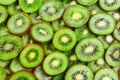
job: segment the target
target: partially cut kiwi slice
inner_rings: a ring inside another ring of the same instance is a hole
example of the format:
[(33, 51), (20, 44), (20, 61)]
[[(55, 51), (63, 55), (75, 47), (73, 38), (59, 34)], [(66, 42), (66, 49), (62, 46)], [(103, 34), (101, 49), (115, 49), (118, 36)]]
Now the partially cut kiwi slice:
[(2, 23), (7, 19), (8, 15), (7, 11), (5, 7), (0, 5), (0, 25)]
[(10, 62), (10, 60), (0, 60), (0, 66), (2, 67), (6, 67)]
[(69, 51), (73, 49), (77, 41), (77, 37), (75, 33), (70, 29), (68, 28), (64, 28), (66, 29), (61, 29), (54, 34), (53, 41), (52, 42), (55, 48), (62, 51)]
[(98, 35), (106, 35), (112, 33), (115, 27), (115, 20), (114, 19), (110, 14), (106, 13), (99, 13), (97, 14), (92, 16), (89, 21), (89, 27), (92, 32)]
[(17, 72), (11, 76), (9, 80), (36, 80), (35, 76), (30, 72), (26, 71), (21, 71)]
[(0, 36), (10, 35), (8, 34), (10, 34), (8, 30), (7, 29), (6, 24), (0, 24)]
[(62, 2), (57, 0), (49, 0), (51, 1), (47, 1), (43, 3), (39, 11), (39, 13), (42, 19), (46, 21), (53, 21), (59, 19), (62, 15), (64, 11), (64, 6)]
[(6, 35), (8, 36), (4, 36), (0, 37), (0, 59), (3, 60), (9, 60), (16, 57), (20, 52), (23, 46), (22, 39), (20, 37), (12, 35)]
[(115, 67), (120, 66), (120, 43), (118, 42), (111, 44), (107, 50), (105, 54), (105, 58), (107, 62), (110, 66)]
[(41, 22), (42, 23), (37, 23), (32, 26), (30, 30), (31, 35), (33, 39), (39, 42), (46, 42), (51, 40), (53, 35), (53, 30), (50, 24), (49, 23)]
[(21, 35), (25, 34), (28, 30), (31, 24), (31, 19), (29, 15), (25, 13), (18, 13), (10, 17), (7, 23), (8, 30), (13, 34), (20, 35)]
[(80, 41), (77, 45), (75, 49), (76, 56), (77, 56), (79, 60), (84, 62), (88, 62), (96, 60), (101, 57), (103, 56), (104, 52), (104, 47), (102, 43), (99, 39), (93, 37), (90, 37), (86, 38)]
[(120, 8), (120, 0), (99, 0), (99, 4), (102, 9), (107, 11), (111, 11), (116, 10)]
[(38, 10), (42, 4), (42, 1), (44, 0), (18, 0), (19, 2), (19, 4), (24, 12), (29, 13), (30, 13), (34, 12)]
[(44, 57), (44, 53), (42, 47), (40, 45), (36, 44), (32, 43), (34, 44), (28, 44), (22, 51), (20, 55), (20, 61), (23, 66), (27, 68), (32, 68), (38, 66), (42, 61)]
[(113, 34), (115, 38), (116, 39), (120, 41), (120, 22), (119, 20), (116, 24), (115, 30), (114, 30)]
[(89, 11), (86, 7), (79, 5), (72, 5), (68, 7), (67, 6), (67, 10), (66, 8), (64, 15), (63, 13), (63, 20), (65, 21), (66, 25), (70, 26), (74, 28), (80, 27), (84, 25), (86, 23), (87, 23), (88, 20), (90, 15)]
[(6, 76), (6, 73), (4, 68), (0, 66), (0, 80), (5, 80)]
[(107, 12), (112, 15), (116, 21), (119, 21), (120, 19), (120, 11), (118, 10), (116, 10), (114, 11)]
[(68, 69), (68, 70), (65, 75), (65, 80), (93, 80), (93, 72), (89, 69), (90, 68), (85, 65), (79, 64), (77, 64), (75, 65)]
[(82, 5), (88, 6), (95, 5), (93, 4), (97, 3), (98, 0), (77, 0), (78, 3)]
[(17, 0), (0, 0), (0, 4), (3, 5), (9, 5), (15, 2)]
[(63, 72), (67, 69), (68, 63), (67, 55), (66, 57), (65, 54), (59, 52), (55, 52), (49, 55), (44, 59), (43, 66), (44, 71), (49, 75), (55, 75), (59, 74)]
[(94, 80), (119, 80), (118, 77), (117, 73), (113, 70), (110, 68), (104, 68), (100, 70), (95, 74), (95, 76)]

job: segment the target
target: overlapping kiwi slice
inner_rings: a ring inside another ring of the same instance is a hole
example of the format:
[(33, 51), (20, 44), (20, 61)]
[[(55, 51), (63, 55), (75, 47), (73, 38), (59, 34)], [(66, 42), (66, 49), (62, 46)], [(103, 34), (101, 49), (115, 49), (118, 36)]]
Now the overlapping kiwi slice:
[(22, 39), (20, 37), (12, 35), (8, 35), (6, 36), (1, 36), (0, 39), (0, 59), (3, 60), (9, 60), (16, 57), (16, 55), (17, 57), (23, 47)]
[(55, 52), (51, 54), (46, 57), (43, 63), (43, 68), (45, 72), (49, 75), (55, 75), (59, 74), (63, 72), (67, 69), (68, 64), (68, 60), (66, 55), (60, 52)]
[(4, 68), (0, 66), (0, 80), (5, 80), (6, 76), (6, 73)]
[(10, 62), (10, 60), (0, 60), (0, 66), (2, 67), (6, 67)]
[(77, 0), (78, 3), (82, 5), (89, 6), (93, 5), (98, 1), (96, 0)]
[(7, 26), (3, 23), (4, 24), (0, 24), (0, 36), (4, 36), (10, 34), (6, 27)]
[(3, 5), (9, 5), (15, 2), (17, 0), (0, 0), (0, 4)]

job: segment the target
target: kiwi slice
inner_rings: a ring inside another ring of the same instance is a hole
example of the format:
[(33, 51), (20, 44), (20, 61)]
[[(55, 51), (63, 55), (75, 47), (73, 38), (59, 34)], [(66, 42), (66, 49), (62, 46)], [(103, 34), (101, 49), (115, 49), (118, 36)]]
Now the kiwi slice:
[(89, 69), (90, 68), (85, 65), (79, 64), (77, 64), (75, 65), (68, 69), (68, 70), (65, 75), (65, 80), (93, 80), (93, 72)]
[[(10, 17), (7, 23), (7, 27), (8, 29), (12, 34), (21, 35), (25, 34), (28, 30), (31, 24), (31, 19), (29, 15), (25, 13), (21, 13), (23, 12), (19, 13), (18, 13)], [(12, 24), (11, 25), (11, 23), (12, 23)]]
[(6, 24), (0, 24), (0, 36), (10, 35), (8, 34), (10, 34), (7, 29), (6, 26)]
[(44, 57), (44, 53), (42, 47), (39, 45), (34, 43), (32, 44), (28, 44), (22, 51), (20, 55), (20, 61), (23, 66), (27, 68), (32, 68), (38, 66), (42, 61)]
[(9, 15), (14, 15), (20, 12), (23, 12), (20, 6), (17, 1), (16, 2), (7, 6), (7, 10)]
[(119, 20), (116, 24), (115, 30), (114, 30), (113, 34), (115, 38), (116, 39), (120, 41), (120, 22)]
[(110, 66), (115, 67), (120, 66), (120, 43), (118, 42), (114, 43), (112, 43), (107, 50), (105, 54), (105, 58), (107, 62)]
[(89, 27), (91, 31), (95, 34), (100, 35), (106, 35), (112, 33), (115, 27), (115, 20), (114, 19), (110, 14), (106, 13), (99, 13), (97, 14), (92, 16), (89, 21)]
[(67, 69), (68, 64), (68, 60), (66, 55), (60, 52), (55, 52), (49, 55), (44, 59), (43, 66), (44, 71), (49, 75), (55, 75), (59, 74), (63, 72)]
[(107, 12), (112, 15), (116, 21), (119, 21), (120, 19), (120, 11), (119, 10), (113, 11)]
[(44, 21), (53, 21), (59, 19), (62, 15), (64, 11), (64, 6), (62, 2), (57, 0), (49, 0), (51, 1), (47, 1), (43, 3), (39, 11), (39, 13), (41, 17)]
[(93, 4), (97, 3), (98, 0), (77, 0), (78, 3), (82, 5), (88, 6), (95, 5)]
[(99, 0), (99, 4), (102, 9), (106, 11), (111, 11), (116, 10), (120, 8), (120, 0)]
[(63, 73), (53, 76), (52, 80), (63, 80), (65, 74)]
[(46, 42), (51, 40), (53, 35), (53, 30), (50, 24), (45, 22), (40, 22), (42, 23), (37, 23), (32, 26), (30, 30), (31, 35), (33, 39), (39, 42)]
[(79, 5), (72, 5), (68, 7), (67, 6), (67, 10), (66, 8), (64, 15), (63, 13), (63, 20), (65, 21), (66, 25), (70, 26), (74, 28), (80, 27), (84, 25), (86, 23), (87, 23), (88, 20), (90, 15), (89, 11), (86, 7)]
[(0, 80), (5, 80), (6, 76), (6, 73), (4, 68), (0, 66)]
[(35, 76), (30, 72), (26, 71), (21, 71), (17, 72), (11, 76), (9, 80), (36, 80)]
[(104, 52), (104, 47), (101, 41), (98, 39), (94, 37), (87, 37), (89, 38), (82, 39), (77, 45), (75, 49), (76, 56), (77, 56), (79, 60), (84, 62), (88, 62), (96, 60), (101, 57), (103, 56)]
[(2, 67), (6, 67), (10, 62), (10, 60), (0, 60), (0, 66)]
[(9, 60), (16, 57), (19, 53), (21, 50), (23, 46), (22, 39), (20, 37), (12, 35), (7, 35), (5, 36), (1, 36), (0, 39), (0, 59), (3, 60)]
[(17, 0), (0, 0), (0, 4), (3, 5), (9, 5), (15, 2)]
[(87, 25), (85, 25), (79, 28), (77, 28), (76, 27), (75, 32), (77, 36), (77, 40), (79, 41), (85, 38), (90, 37), (94, 37), (94, 34), (89, 30)]
[(113, 71), (114, 69), (118, 74), (120, 71), (120, 66), (116, 66), (118, 67), (113, 67)]
[(113, 70), (110, 68), (104, 68), (100, 70), (95, 74), (95, 76), (94, 80), (119, 80), (118, 77), (117, 73)]
[(18, 0), (19, 2), (19, 4), (23, 11), (27, 13), (31, 13), (37, 11), (39, 9), (42, 4), (42, 0)]
[(103, 57), (100, 58), (95, 61), (90, 62), (87, 64), (90, 69), (94, 72), (96, 72), (101, 69), (105, 67), (108, 67), (108, 65)]
[(4, 22), (5, 22), (6, 18), (7, 20), (8, 15), (7, 11), (5, 7), (0, 5), (0, 24)]
[(37, 80), (51, 80), (52, 78), (53, 77), (46, 74), (45, 73), (43, 70), (41, 65), (37, 67), (36, 67), (34, 71), (35, 77), (36, 75)]
[(55, 48), (62, 51), (69, 51), (73, 49), (77, 41), (77, 37), (75, 33), (73, 33), (75, 32), (68, 28), (64, 28), (66, 29), (61, 29), (54, 34), (53, 41), (52, 42)]
[(105, 49), (107, 49), (109, 46), (111, 44), (117, 41), (114, 39), (114, 38), (110, 33), (109, 35), (99, 36), (98, 35), (98, 39), (103, 43)]

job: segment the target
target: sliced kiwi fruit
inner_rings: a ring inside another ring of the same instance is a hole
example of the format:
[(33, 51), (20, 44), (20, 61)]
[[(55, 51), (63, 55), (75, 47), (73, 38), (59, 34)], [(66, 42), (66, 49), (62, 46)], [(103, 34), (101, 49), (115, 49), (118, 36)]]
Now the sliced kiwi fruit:
[(73, 49), (77, 41), (77, 37), (75, 33), (73, 33), (75, 32), (68, 28), (64, 28), (66, 29), (61, 29), (55, 33), (53, 38), (52, 42), (55, 48), (62, 51), (68, 51)]
[(109, 46), (111, 44), (115, 42), (116, 42), (116, 41), (112, 35), (110, 34), (102, 36), (100, 36), (96, 37), (103, 43), (105, 49), (107, 49)]
[(77, 36), (77, 40), (79, 41), (85, 38), (90, 37), (94, 37), (94, 34), (89, 30), (87, 25), (85, 25), (81, 27), (75, 29), (75, 32)]
[(120, 71), (120, 66), (116, 66), (118, 67), (113, 67), (113, 71), (114, 69), (118, 74)]
[(93, 4), (97, 3), (98, 0), (77, 0), (78, 3), (82, 5), (88, 6), (95, 5)]
[(23, 66), (27, 68), (33, 68), (39, 65), (42, 61), (44, 57), (44, 53), (42, 47), (40, 45), (33, 43), (32, 44), (28, 44), (22, 51), (20, 55), (20, 61)]
[(87, 23), (88, 20), (90, 15), (89, 11), (86, 7), (79, 5), (72, 5), (68, 7), (67, 8), (64, 13), (63, 16), (63, 20), (65, 21), (66, 25), (70, 26), (74, 28), (80, 27), (84, 25), (86, 23)]
[(114, 30), (113, 34), (115, 38), (116, 39), (120, 41), (120, 22), (119, 20), (116, 24), (115, 30)]
[(77, 64), (68, 69), (65, 75), (65, 80), (93, 80), (93, 73), (90, 69), (90, 68), (85, 65), (79, 64)]
[(102, 9), (106, 11), (111, 11), (116, 10), (120, 8), (120, 0), (99, 0), (99, 4)]
[(59, 19), (62, 15), (64, 11), (64, 6), (62, 2), (57, 0), (49, 0), (51, 1), (47, 1), (43, 3), (39, 11), (39, 13), (41, 17), (44, 21), (53, 21)]
[(0, 67), (4, 67), (3, 68), (7, 66), (10, 62), (10, 60), (0, 60)]
[[(10, 17), (7, 23), (7, 27), (10, 33), (18, 35), (22, 35), (26, 33), (28, 30), (31, 24), (31, 19), (29, 15), (25, 13), (21, 12), (22, 13), (18, 13)], [(11, 23), (12, 23), (12, 24), (11, 25)]]
[(63, 80), (65, 74), (63, 73), (53, 76), (52, 80)]
[(6, 18), (7, 20), (8, 15), (6, 7), (0, 5), (0, 24), (4, 22), (5, 22)]
[(120, 43), (118, 42), (114, 43), (112, 43), (107, 50), (105, 54), (105, 58), (107, 62), (110, 66), (115, 67), (120, 66)]
[(52, 78), (52, 76), (45, 74), (45, 72), (43, 70), (41, 65), (37, 67), (36, 67), (34, 71), (35, 77), (36, 75), (37, 80), (51, 80)]
[(30, 72), (26, 71), (21, 71), (17, 72), (11, 76), (9, 80), (36, 80), (35, 76)]
[(6, 76), (6, 73), (4, 68), (0, 66), (0, 80), (5, 80)]
[(3, 5), (9, 5), (15, 2), (17, 0), (0, 0), (0, 4)]
[(119, 21), (120, 19), (120, 11), (118, 10), (116, 10), (114, 11), (107, 12), (112, 15), (116, 21)]
[(104, 58), (102, 57), (94, 61), (90, 62), (87, 64), (90, 69), (94, 72), (96, 72), (101, 69), (105, 67), (109, 67)]
[(60, 52), (55, 52), (49, 55), (44, 59), (43, 66), (44, 71), (49, 75), (56, 75), (64, 72), (67, 68), (68, 64), (68, 60), (66, 55)]
[(10, 34), (6, 27), (6, 24), (0, 24), (0, 36), (2, 36), (9, 35)]
[(53, 35), (53, 30), (50, 24), (45, 22), (40, 22), (42, 23), (37, 23), (32, 26), (30, 30), (30, 33), (33, 39), (39, 42), (43, 42), (41, 43), (49, 41), (52, 39)]
[(9, 60), (16, 57), (16, 55), (17, 57), (20, 52), (23, 46), (22, 39), (20, 37), (12, 35), (7, 35), (5, 36), (1, 36), (0, 39), (0, 59), (3, 60)]
[(115, 27), (115, 20), (114, 19), (110, 14), (106, 13), (99, 13), (97, 14), (92, 16), (89, 21), (89, 27), (92, 32), (97, 35), (106, 35), (112, 33)]
[(7, 10), (9, 15), (14, 15), (20, 12), (23, 12), (20, 6), (17, 1), (15, 2), (14, 3), (7, 6)]
[(101, 41), (98, 39), (94, 37), (87, 37), (89, 38), (82, 39), (77, 45), (75, 49), (76, 56), (77, 56), (79, 60), (84, 62), (88, 62), (96, 60), (101, 57), (103, 56), (104, 52), (104, 47)]
[(36, 11), (40, 8), (42, 4), (42, 0), (18, 0), (19, 2), (19, 4), (23, 11), (27, 13), (31, 13)]
[(113, 70), (110, 68), (104, 68), (100, 70), (95, 74), (95, 76), (94, 80), (119, 80), (118, 77), (117, 73)]

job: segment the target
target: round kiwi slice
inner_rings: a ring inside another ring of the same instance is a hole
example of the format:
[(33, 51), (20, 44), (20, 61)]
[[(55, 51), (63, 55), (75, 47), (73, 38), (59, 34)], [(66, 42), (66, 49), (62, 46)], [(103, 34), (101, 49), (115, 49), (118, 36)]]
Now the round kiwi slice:
[(39, 42), (46, 42), (51, 40), (53, 35), (53, 30), (50, 24), (49, 23), (41, 22), (42, 23), (37, 23), (32, 26), (30, 30), (31, 35), (33, 39)]
[(17, 0), (16, 2), (7, 6), (7, 10), (9, 15), (14, 15), (20, 12), (22, 12), (22, 10), (18, 3), (17, 4)]
[(25, 13), (18, 13), (10, 17), (7, 23), (7, 27), (8, 29), (12, 34), (21, 35), (25, 34), (28, 30), (31, 24), (31, 19), (29, 15)]
[(0, 39), (0, 59), (3, 60), (9, 60), (16, 57), (20, 52), (23, 46), (22, 39), (20, 37), (12, 35), (8, 35), (4, 36), (1, 36)]
[(27, 13), (31, 13), (37, 11), (39, 9), (42, 4), (42, 0), (18, 0), (19, 2), (19, 4), (23, 11)]
[(116, 24), (115, 30), (114, 30), (113, 34), (115, 38), (116, 39), (120, 41), (120, 22), (119, 20)]
[(11, 76), (9, 80), (36, 80), (35, 76), (30, 72), (26, 71), (21, 71), (17, 72)]
[(107, 62), (110, 66), (115, 67), (120, 66), (120, 43), (118, 42), (111, 44), (107, 50), (105, 54), (105, 58)]
[(106, 11), (111, 11), (116, 10), (120, 8), (120, 0), (99, 0), (99, 4), (102, 9)]
[(0, 4), (3, 5), (9, 5), (15, 2), (17, 0), (0, 0)]
[(5, 80), (6, 76), (6, 72), (4, 68), (0, 66), (0, 80)]
[(75, 32), (68, 28), (64, 28), (66, 29), (61, 29), (54, 34), (53, 41), (52, 42), (55, 48), (62, 51), (69, 51), (73, 48), (74, 48), (75, 45), (77, 41), (77, 37), (75, 33), (73, 33)]
[(119, 21), (120, 19), (120, 11), (119, 10), (113, 11), (107, 12), (112, 15), (116, 21)]
[(5, 7), (0, 5), (0, 25), (2, 23), (7, 19), (8, 15), (7, 11)]
[(36, 67), (34, 71), (34, 73), (37, 79), (40, 80), (51, 80), (52, 78), (53, 77), (46, 74), (45, 73), (43, 70), (41, 65), (37, 67)]
[(44, 59), (43, 66), (44, 71), (49, 75), (55, 75), (59, 74), (63, 72), (67, 69), (68, 64), (68, 60), (66, 55), (60, 52), (55, 52), (49, 55)]
[(65, 75), (65, 80), (93, 80), (93, 72), (89, 69), (90, 68), (85, 65), (79, 64), (77, 64), (75, 65), (68, 69), (68, 70)]
[(114, 19), (110, 14), (106, 13), (99, 13), (97, 14), (92, 16), (89, 21), (89, 27), (92, 32), (98, 35), (106, 35), (112, 33), (115, 27), (115, 20)]
[(44, 53), (42, 47), (39, 45), (34, 43), (32, 44), (28, 44), (22, 51), (20, 55), (20, 61), (23, 66), (27, 68), (32, 68), (38, 66), (42, 61), (44, 57)]
[(68, 7), (67, 6), (67, 10), (66, 8), (64, 15), (63, 13), (63, 20), (65, 21), (66, 25), (70, 26), (74, 28), (76, 28), (82, 26), (86, 23), (87, 23), (88, 20), (90, 15), (89, 11), (86, 7), (79, 5), (72, 5)]
[(0, 58), (0, 66), (2, 67), (6, 67), (10, 62), (10, 60), (1, 60)]
[(46, 21), (53, 21), (59, 19), (62, 15), (64, 11), (64, 6), (62, 2), (57, 0), (49, 0), (51, 1), (47, 1), (43, 3), (39, 11), (39, 13), (42, 19)]
[(95, 74), (95, 76), (94, 80), (118, 80), (118, 76), (116, 72), (110, 68), (104, 68), (100, 70)]
[(101, 57), (103, 56), (104, 52), (104, 47), (101, 41), (98, 39), (94, 37), (87, 37), (89, 38), (82, 39), (77, 45), (75, 49), (76, 56), (77, 56), (79, 60), (84, 62), (88, 62), (96, 60)]
[(78, 3), (82, 5), (88, 6), (95, 5), (93, 4), (97, 3), (98, 0), (77, 0)]

